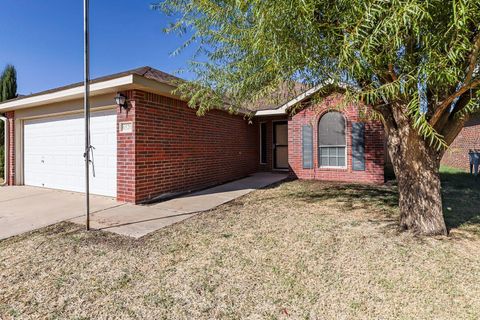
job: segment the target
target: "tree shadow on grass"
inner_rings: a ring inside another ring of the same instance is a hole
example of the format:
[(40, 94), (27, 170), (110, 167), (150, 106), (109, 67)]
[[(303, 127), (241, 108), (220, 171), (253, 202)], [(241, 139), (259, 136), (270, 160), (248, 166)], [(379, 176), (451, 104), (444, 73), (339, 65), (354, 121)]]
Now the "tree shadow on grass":
[[(301, 186), (290, 190), (286, 196), (292, 199), (304, 201), (308, 203), (314, 203), (328, 201), (333, 202), (340, 208), (344, 210), (361, 209), (370, 209), (379, 213), (383, 213), (387, 220), (398, 220), (398, 190), (393, 180), (382, 186), (376, 185), (333, 183), (319, 181), (302, 181)], [(462, 171), (442, 167), (441, 171), (443, 204), (445, 221), (449, 230), (457, 228), (469, 231), (480, 235), (480, 176), (476, 177)]]
[(480, 235), (480, 176), (476, 177), (467, 173), (446, 168), (443, 168), (441, 173), (442, 181), (442, 190), (444, 215), (448, 230), (455, 228), (467, 229)]
[(327, 201), (333, 202), (340, 208), (344, 210), (365, 209), (384, 213), (388, 218), (392, 218), (397, 213), (398, 203), (398, 194), (395, 186), (389, 185), (380, 186), (376, 185), (351, 184), (320, 182), (305, 182), (307, 185), (303, 188), (290, 192), (287, 196), (310, 203), (322, 202)]

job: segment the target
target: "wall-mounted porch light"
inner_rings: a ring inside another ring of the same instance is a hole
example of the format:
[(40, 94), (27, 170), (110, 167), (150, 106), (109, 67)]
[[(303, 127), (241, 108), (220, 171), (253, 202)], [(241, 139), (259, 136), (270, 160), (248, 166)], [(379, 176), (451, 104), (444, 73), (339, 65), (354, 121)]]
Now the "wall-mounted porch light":
[(115, 95), (115, 100), (116, 104), (122, 108), (123, 109), (128, 110), (128, 101), (126, 96), (120, 93), (117, 93), (116, 97)]

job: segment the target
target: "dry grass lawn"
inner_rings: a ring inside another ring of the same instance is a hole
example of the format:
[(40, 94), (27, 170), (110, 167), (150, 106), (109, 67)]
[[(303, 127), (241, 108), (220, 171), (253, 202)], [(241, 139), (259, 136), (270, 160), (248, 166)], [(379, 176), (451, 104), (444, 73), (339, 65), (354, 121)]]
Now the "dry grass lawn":
[(476, 221), (452, 219), (456, 223), (450, 237), (422, 238), (397, 230), (397, 195), (394, 187), (357, 186), (314, 182), (292, 181), (267, 189), (258, 191), (211, 211), (167, 228), (138, 241), (105, 232), (86, 233), (79, 226), (65, 223), (0, 242), (0, 319), (18, 318), (67, 319), (406, 319), (480, 319), (480, 238), (475, 227)]

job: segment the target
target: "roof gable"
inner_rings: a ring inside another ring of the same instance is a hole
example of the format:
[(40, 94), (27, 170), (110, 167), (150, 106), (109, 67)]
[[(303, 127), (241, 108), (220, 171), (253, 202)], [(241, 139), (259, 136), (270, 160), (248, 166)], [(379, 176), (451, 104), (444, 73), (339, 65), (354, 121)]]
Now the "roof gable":
[(256, 112), (255, 116), (261, 116), (282, 115), (287, 114), (292, 107), (301, 102), (313, 96), (317, 93), (323, 90), (323, 95), (327, 95), (334, 92), (344, 92), (347, 87), (347, 84), (341, 83), (337, 85), (333, 84), (330, 80), (321, 84), (315, 86), (305, 91), (298, 95), (294, 98), (275, 108), (269, 109), (260, 110)]

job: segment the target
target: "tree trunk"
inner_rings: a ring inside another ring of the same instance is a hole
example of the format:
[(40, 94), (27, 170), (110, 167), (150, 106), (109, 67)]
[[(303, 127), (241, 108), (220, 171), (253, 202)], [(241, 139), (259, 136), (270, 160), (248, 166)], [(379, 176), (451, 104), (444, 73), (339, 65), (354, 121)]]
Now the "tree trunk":
[(410, 125), (407, 120), (403, 125), (387, 128), (388, 148), (398, 183), (399, 197), (400, 221), (400, 226), (405, 229), (410, 230), (419, 235), (446, 235), (447, 231), (443, 215), (441, 192), (441, 185), (439, 171), (440, 161), (444, 151), (437, 151), (434, 147), (429, 145)]

